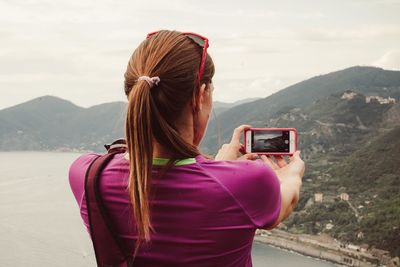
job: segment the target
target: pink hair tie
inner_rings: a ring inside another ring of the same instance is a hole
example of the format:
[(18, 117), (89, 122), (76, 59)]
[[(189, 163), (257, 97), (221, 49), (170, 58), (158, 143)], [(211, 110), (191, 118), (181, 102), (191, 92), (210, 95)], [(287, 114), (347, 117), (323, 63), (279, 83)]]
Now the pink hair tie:
[(152, 77), (144, 76), (140, 76), (138, 79), (138, 81), (144, 80), (149, 84), (150, 88), (153, 87), (154, 83), (156, 86), (160, 82), (160, 78), (158, 76)]

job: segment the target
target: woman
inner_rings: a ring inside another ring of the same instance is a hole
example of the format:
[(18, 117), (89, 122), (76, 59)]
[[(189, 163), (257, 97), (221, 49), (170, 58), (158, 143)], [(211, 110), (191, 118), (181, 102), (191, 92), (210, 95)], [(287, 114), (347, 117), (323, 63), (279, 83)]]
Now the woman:
[[(251, 266), (251, 248), (256, 228), (269, 229), (274, 228), (290, 214), (298, 200), (304, 166), (297, 151), (288, 163), (280, 156), (273, 159), (263, 156), (258, 160), (256, 154), (247, 154), (239, 157), (243, 147), (240, 143), (240, 135), (248, 125), (243, 125), (235, 129), (230, 143), (223, 145), (214, 159), (208, 159), (200, 153), (198, 147), (205, 133), (212, 107), (214, 64), (207, 52), (208, 40), (198, 34), (173, 31), (162, 31), (149, 34), (134, 52), (129, 61), (125, 75), (125, 92), (129, 100), (126, 117), (126, 139), (129, 153), (116, 155), (102, 172), (100, 191), (120, 236), (130, 245), (135, 256), (134, 266)], [(71, 164), (69, 176), (71, 187), (79, 206), (84, 223), (88, 227), (87, 212), (84, 197), (84, 176), (89, 164), (98, 154), (90, 153), (81, 156)]]

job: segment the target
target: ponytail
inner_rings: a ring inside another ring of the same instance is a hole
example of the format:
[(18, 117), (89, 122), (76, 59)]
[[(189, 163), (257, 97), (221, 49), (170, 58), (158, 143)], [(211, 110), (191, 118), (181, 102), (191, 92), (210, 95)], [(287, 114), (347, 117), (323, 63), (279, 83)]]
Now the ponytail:
[(129, 100), (126, 121), (126, 136), (128, 148), (130, 169), (129, 180), (129, 192), (133, 207), (133, 211), (136, 223), (137, 234), (138, 236), (135, 248), (135, 255), (143, 241), (150, 241), (150, 230), (151, 226), (150, 219), (149, 194), (153, 152), (152, 139), (151, 116), (150, 97), (150, 85), (146, 82), (137, 82), (129, 96)]
[[(136, 224), (137, 238), (134, 255), (136, 255), (141, 244), (150, 240), (151, 231), (155, 231), (151, 226), (150, 201), (153, 152), (153, 140), (168, 150), (170, 159), (166, 166), (158, 173), (158, 177), (163, 176), (167, 170), (173, 166), (176, 160), (196, 156), (200, 153), (196, 145), (186, 142), (179, 132), (176, 122), (188, 103), (197, 97), (198, 90), (196, 81), (202, 49), (189, 38), (176, 31), (161, 31), (153, 37), (142, 42), (130, 58), (124, 77), (125, 94), (128, 98), (125, 131), (129, 157), (130, 170), (128, 186)], [(214, 67), (211, 57), (207, 56), (203, 76), (204, 82), (210, 82), (214, 72)], [(147, 81), (139, 79), (143, 74), (150, 77), (159, 76), (159, 83), (152, 87)]]

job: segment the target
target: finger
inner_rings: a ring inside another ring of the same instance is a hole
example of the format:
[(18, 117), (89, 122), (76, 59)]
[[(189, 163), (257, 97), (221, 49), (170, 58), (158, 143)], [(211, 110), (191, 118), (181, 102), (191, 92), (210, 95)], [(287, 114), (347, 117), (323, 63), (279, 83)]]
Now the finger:
[(265, 155), (261, 155), (260, 157), (263, 162), (271, 168), (274, 169), (274, 167), (269, 160)]
[(276, 169), (280, 168), (279, 167), (276, 162), (275, 157), (271, 156), (272, 155), (267, 155), (267, 157), (271, 163), (272, 165), (273, 163), (274, 168)]
[(275, 170), (280, 168), (273, 162), (273, 160), (264, 155), (261, 155), (260, 157), (266, 165), (268, 165), (271, 169)]
[(283, 157), (281, 156), (277, 156), (275, 157), (277, 165), (281, 168), (286, 166), (287, 164), (287, 163)]
[(245, 154), (238, 159), (254, 160), (258, 158), (258, 154), (254, 153), (247, 153), (249, 154)]
[(297, 166), (297, 167), (300, 171), (300, 175), (303, 176), (304, 174), (305, 169), (305, 165), (304, 161), (300, 158), (300, 151), (296, 151), (290, 159), (290, 164), (293, 164)]
[(249, 125), (242, 125), (234, 129), (233, 135), (232, 136), (231, 143), (240, 143), (240, 140), (241, 134), (245, 129), (250, 128), (252, 127)]
[(267, 156), (267, 158), (269, 161), (273, 169), (275, 170), (279, 169), (279, 166), (277, 165), (272, 157)]
[(240, 144), (240, 147), (239, 152), (242, 154), (246, 154), (246, 150), (244, 145), (242, 144)]

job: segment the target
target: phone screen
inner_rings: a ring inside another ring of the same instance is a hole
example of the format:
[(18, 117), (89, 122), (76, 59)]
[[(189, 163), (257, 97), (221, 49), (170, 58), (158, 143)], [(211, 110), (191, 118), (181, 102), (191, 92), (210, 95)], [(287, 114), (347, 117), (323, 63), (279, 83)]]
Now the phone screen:
[(290, 138), (289, 131), (251, 131), (252, 136), (251, 141), (251, 151), (255, 153), (271, 152), (275, 152), (277, 153), (281, 152), (288, 153), (290, 148)]

